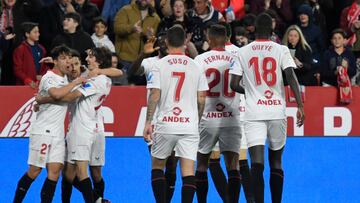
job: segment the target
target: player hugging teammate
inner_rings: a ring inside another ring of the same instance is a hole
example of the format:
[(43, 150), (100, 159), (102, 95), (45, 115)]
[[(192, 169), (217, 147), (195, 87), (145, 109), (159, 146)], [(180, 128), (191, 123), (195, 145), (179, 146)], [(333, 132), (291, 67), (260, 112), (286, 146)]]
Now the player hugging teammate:
[[(298, 106), (297, 121), (298, 126), (303, 125), (304, 118), (303, 104), (300, 97), (299, 85), (293, 70), (296, 67), (292, 59), (288, 48), (270, 41), (272, 20), (268, 14), (260, 14), (256, 20), (256, 41), (234, 51), (227, 42), (226, 29), (223, 25), (214, 25), (210, 27), (207, 34), (211, 50), (197, 57), (193, 60), (184, 55), (184, 32), (181, 27), (175, 26), (168, 30), (166, 41), (169, 55), (154, 63), (151, 72), (152, 76), (147, 86), (150, 90), (144, 136), (145, 140), (154, 142), (151, 150), (152, 158), (152, 169), (151, 176), (153, 192), (157, 203), (166, 202), (166, 183), (163, 170), (167, 159), (174, 149), (176, 157), (180, 157), (180, 163), (183, 182), (181, 196), (182, 202), (189, 203), (193, 201), (193, 197), (196, 189), (198, 203), (206, 202), (208, 186), (207, 173), (210, 155), (218, 141), (221, 152), (224, 156), (228, 176), (225, 187), (226, 194), (222, 198), (224, 202), (238, 202), (241, 182), (241, 177), (239, 171), (239, 153), (242, 135), (246, 137), (251, 159), (251, 184), (247, 184), (248, 189), (252, 194), (247, 195), (247, 202), (264, 203), (264, 151), (266, 140), (269, 146), (270, 180), (271, 197), (273, 203), (280, 203), (282, 198), (283, 182), (282, 155), (286, 139), (286, 131), (287, 127), (285, 111), (286, 107), (285, 94), (282, 76), (284, 70), (288, 82), (295, 95)], [(245, 94), (245, 113), (240, 106), (240, 95), (235, 93)], [(197, 162), (196, 179), (194, 175), (196, 157)], [(245, 114), (243, 122), (240, 119), (240, 112)], [(154, 128), (152, 122), (154, 115), (156, 120)]]

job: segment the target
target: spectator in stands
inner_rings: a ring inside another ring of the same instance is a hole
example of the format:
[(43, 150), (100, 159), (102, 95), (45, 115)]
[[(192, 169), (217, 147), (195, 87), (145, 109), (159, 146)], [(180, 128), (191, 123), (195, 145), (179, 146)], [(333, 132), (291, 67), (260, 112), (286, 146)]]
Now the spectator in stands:
[(98, 17), (94, 19), (94, 32), (91, 37), (96, 47), (106, 47), (113, 53), (115, 53), (115, 48), (113, 43), (112, 42), (105, 33), (107, 32), (107, 24), (104, 18), (100, 17)]
[[(112, 84), (115, 85), (128, 85), (127, 73), (124, 71), (122, 71), (123, 73), (124, 74), (118, 77), (114, 77), (110, 78), (112, 79)], [(115, 68), (123, 70), (122, 69), (120, 62), (119, 64), (119, 59), (116, 53), (112, 53), (112, 68)]]
[(345, 32), (341, 29), (337, 29), (332, 32), (331, 44), (333, 45), (324, 53), (324, 56), (322, 62), (322, 66), (321, 77), (323, 85), (327, 86), (329, 85), (334, 86), (338, 86), (337, 78), (338, 72), (339, 67), (347, 68), (347, 72), (350, 79), (355, 75), (356, 71), (356, 60), (353, 54), (350, 49), (345, 46), (345, 36), (346, 38)]
[[(202, 21), (202, 19), (196, 16), (190, 16), (186, 14), (186, 6), (184, 2), (184, 0), (173, 0), (171, 6), (173, 15), (164, 18), (160, 23), (158, 29), (158, 33), (166, 32), (167, 30), (176, 24), (180, 24), (184, 29), (188, 36), (188, 38), (190, 37), (191, 38), (186, 41), (188, 48), (192, 49), (194, 45), (191, 41), (197, 41), (198, 38), (203, 38)], [(191, 54), (190, 57), (194, 58), (197, 53), (197, 49), (195, 54)], [(193, 52), (189, 50), (187, 50), (191, 53)]]
[(312, 11), (313, 21), (315, 25), (319, 26), (322, 32), (323, 36), (324, 39), (328, 39), (330, 37), (327, 32), (328, 28), (327, 30), (326, 17), (324, 11), (331, 11), (333, 16), (334, 9), (333, 8), (333, 1), (331, 0), (292, 0), (291, 2), (292, 6), (292, 10), (296, 13), (298, 8), (303, 4), (308, 4), (312, 9)]
[(93, 22), (94, 18), (98, 17), (100, 14), (99, 10), (96, 5), (92, 3), (88, 0), (74, 0), (73, 5), (75, 9), (76, 12), (80, 14), (81, 18), (81, 26), (83, 30), (84, 31), (91, 35), (93, 32)]
[(254, 41), (255, 39), (255, 22), (256, 16), (253, 14), (247, 14), (241, 21), (241, 22), (243, 26), (248, 32), (248, 37), (250, 41)]
[(79, 14), (77, 13), (68, 13), (64, 15), (63, 28), (64, 31), (56, 36), (53, 42), (51, 47), (55, 47), (59, 45), (64, 44), (68, 46), (70, 48), (74, 49), (80, 53), (82, 61), (82, 64), (86, 64), (85, 58), (87, 57), (86, 51), (91, 48), (96, 47), (95, 46), (89, 34), (88, 34), (81, 29), (81, 18)]
[(13, 56), (13, 60), (14, 64), (13, 68), (16, 78), (16, 85), (28, 85), (35, 89), (38, 85), (40, 81), (42, 76), (47, 72), (47, 66), (43, 63), (39, 62), (42, 58), (46, 56), (46, 51), (44, 47), (38, 43), (40, 34), (38, 24), (31, 22), (24, 22), (23, 25), (24, 34), (26, 38), (14, 51)]
[(267, 10), (271, 9), (275, 11), (278, 17), (277, 20), (277, 24), (281, 26), (282, 27), (286, 28), (288, 24), (292, 23), (293, 17), (290, 5), (290, 0), (252, 0), (248, 3), (250, 4), (250, 13), (257, 15)]
[(195, 17), (199, 17), (202, 21), (201, 26), (202, 32), (200, 33), (193, 33), (192, 39), (197, 49), (200, 54), (206, 51), (206, 46), (204, 33), (206, 29), (206, 26), (216, 23), (220, 21), (225, 21), (225, 19), (222, 14), (214, 9), (209, 0), (194, 0), (194, 8), (190, 10), (188, 14), (191, 18)]
[(295, 63), (297, 67), (294, 70), (298, 79), (300, 85), (313, 86), (317, 85), (317, 81), (315, 76), (315, 72), (312, 66), (312, 53), (310, 45), (306, 41), (304, 36), (299, 27), (295, 25), (291, 25), (286, 31), (283, 38), (283, 44), (289, 48)]
[(114, 20), (117, 13), (122, 7), (130, 3), (132, 1), (130, 0), (105, 0), (101, 14), (104, 18), (108, 24), (109, 39), (110, 38), (113, 42), (115, 38), (114, 33)]
[(154, 9), (147, 0), (135, 0), (135, 2), (125, 6), (119, 10), (120, 11), (116, 14), (114, 27), (115, 39), (115, 48), (120, 60), (120, 62), (123, 66), (124, 71), (128, 71), (132, 63), (137, 57), (143, 49), (144, 44), (149, 37), (154, 36), (160, 22), (160, 19), (156, 13)]
[(340, 23), (340, 27), (350, 36), (348, 44), (352, 46), (352, 50), (353, 50), (356, 57), (359, 58), (360, 56), (360, 22), (359, 18), (360, 14), (360, 0), (354, 0), (354, 1), (351, 6), (347, 7), (342, 11), (341, 16)]
[(323, 35), (319, 27), (313, 23), (312, 9), (308, 4), (304, 4), (299, 7), (298, 12), (299, 26), (306, 40), (310, 46), (312, 50), (313, 62), (312, 64), (314, 69), (318, 69), (321, 62), (320, 60), (325, 48), (323, 37)]
[(44, 16), (39, 18), (40, 36), (40, 43), (44, 45), (48, 53), (49, 52), (51, 51), (51, 45), (53, 40), (58, 34), (63, 32), (63, 24), (64, 16), (66, 13), (75, 12), (75, 10), (72, 4), (71, 5), (71, 0), (56, 0), (56, 1), (48, 6), (43, 8), (41, 12), (40, 16)]
[(173, 0), (154, 0), (154, 6), (159, 17), (162, 19), (165, 17), (168, 17), (172, 15), (173, 13), (171, 4), (173, 4)]
[(248, 36), (248, 31), (243, 27), (242, 27), (238, 26), (240, 27), (235, 27), (233, 33), (234, 33), (233, 38), (231, 42), (235, 45), (239, 47), (242, 47), (250, 43)]
[[(6, 42), (2, 48), (2, 56), (1, 67), (2, 71), (1, 78), (1, 83), (5, 85), (11, 85), (15, 84), (15, 77), (13, 71), (13, 64), (12, 60), (13, 50), (22, 42), (23, 38), (21, 23), (28, 21), (33, 21), (37, 18), (39, 13), (41, 9), (42, 4), (41, 0), (1, 0), (2, 4), (0, 20), (0, 29), (1, 35), (7, 36), (7, 40), (1, 42)], [(7, 34), (15, 34), (14, 36)]]
[[(271, 41), (272, 39), (272, 41), (280, 44), (281, 42), (281, 40), (278, 34), (276, 33), (281, 33), (278, 30), (277, 18), (278, 19), (276, 12), (270, 9), (266, 11), (267, 15), (268, 13), (270, 17), (271, 15), (272, 21), (272, 30), (273, 28), (272, 34), (270, 38)], [(282, 31), (281, 34), (283, 33)]]

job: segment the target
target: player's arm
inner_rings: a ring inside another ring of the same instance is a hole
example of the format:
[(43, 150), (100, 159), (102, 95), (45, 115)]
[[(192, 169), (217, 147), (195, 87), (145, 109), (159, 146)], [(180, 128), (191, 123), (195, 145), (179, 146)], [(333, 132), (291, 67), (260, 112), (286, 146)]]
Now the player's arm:
[(155, 114), (156, 107), (159, 101), (161, 93), (160, 89), (154, 88), (152, 88), (149, 95), (147, 107), (146, 120), (145, 126), (143, 134), (144, 138), (147, 142), (150, 141), (151, 141), (152, 129), (151, 121), (153, 120), (154, 112)]
[(115, 68), (106, 68), (104, 69), (96, 69), (89, 72), (89, 77), (94, 77), (98, 75), (105, 75), (109, 77), (118, 77), (123, 75), (123, 71), (119, 69)]
[(86, 79), (82, 77), (79, 77), (67, 85), (63, 87), (58, 88), (54, 87), (50, 88), (48, 91), (48, 93), (53, 99), (58, 100), (62, 99), (64, 96), (71, 92), (71, 90), (77, 86), (77, 85), (81, 84), (86, 81)]
[(154, 47), (155, 41), (156, 43), (156, 38), (154, 37), (150, 37), (152, 38), (148, 39), (144, 46), (144, 50), (143, 51), (140, 55), (133, 63), (128, 73), (129, 77), (133, 76), (134, 75), (143, 75), (145, 72), (144, 67), (141, 65), (143, 60), (148, 57), (153, 53), (158, 50), (159, 50), (159, 47)]
[(74, 101), (79, 98), (83, 96), (83, 95), (80, 91), (76, 90), (73, 91), (67, 94), (63, 97), (60, 100), (60, 101), (65, 102), (70, 102)]
[(36, 103), (40, 105), (50, 103), (57, 103), (55, 99), (49, 96), (45, 96), (37, 95), (35, 97), (35, 101), (38, 102)]
[(301, 99), (301, 95), (297, 78), (294, 71), (292, 67), (289, 67), (284, 70), (286, 77), (286, 79), (291, 88), (294, 93), (294, 97), (295, 96), (298, 108), (297, 117), (297, 126), (302, 126), (304, 122), (305, 116), (303, 107), (303, 103)]
[(245, 94), (245, 90), (244, 89), (240, 84), (240, 82), (242, 78), (242, 76), (233, 74), (231, 74), (231, 81), (230, 86), (232, 90), (236, 92), (241, 94)]
[(205, 105), (206, 95), (206, 91), (198, 91), (197, 94), (197, 101), (198, 109), (199, 123), (200, 121), (201, 120)]

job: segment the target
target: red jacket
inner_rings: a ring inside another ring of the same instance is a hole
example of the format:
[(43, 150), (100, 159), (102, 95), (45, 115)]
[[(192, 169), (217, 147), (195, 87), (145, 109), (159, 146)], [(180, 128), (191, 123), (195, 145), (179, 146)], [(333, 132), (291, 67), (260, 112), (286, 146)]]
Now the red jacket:
[[(16, 77), (16, 84), (19, 85), (28, 85), (31, 81), (38, 82), (40, 82), (36, 80), (36, 75), (44, 75), (46, 72), (48, 68), (44, 63), (42, 64), (41, 65), (39, 73), (36, 73), (36, 68), (34, 63), (34, 59), (32, 53), (30, 45), (25, 41), (24, 41), (14, 50), (13, 55), (13, 67), (14, 73)], [(41, 57), (46, 57), (46, 52), (45, 48), (41, 45), (39, 43), (39, 45), (42, 50), (43, 56)]]

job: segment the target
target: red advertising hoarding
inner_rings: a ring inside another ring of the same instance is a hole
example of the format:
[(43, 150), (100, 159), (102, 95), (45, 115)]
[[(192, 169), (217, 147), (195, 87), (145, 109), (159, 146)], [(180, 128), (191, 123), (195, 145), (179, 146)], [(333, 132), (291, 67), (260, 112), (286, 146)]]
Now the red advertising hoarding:
[[(360, 102), (358, 98), (360, 95), (360, 87), (353, 87), (353, 102), (346, 106), (338, 104), (338, 92), (336, 88), (332, 87), (307, 87), (305, 90), (305, 109), (306, 119), (303, 127), (299, 128), (295, 126), (294, 121), (296, 114), (296, 107), (295, 103), (287, 103), (288, 127), (288, 136), (360, 136)], [(101, 110), (104, 116), (105, 128), (108, 136), (141, 136), (145, 120), (146, 106), (146, 89), (143, 87), (113, 87), (110, 94), (105, 101)], [(29, 87), (24, 87), (2, 86), (0, 89), (0, 127), (1, 137), (21, 137), (28, 136), (31, 123), (35, 118), (35, 114), (32, 110), (34, 102), (33, 96), (35, 92)]]

